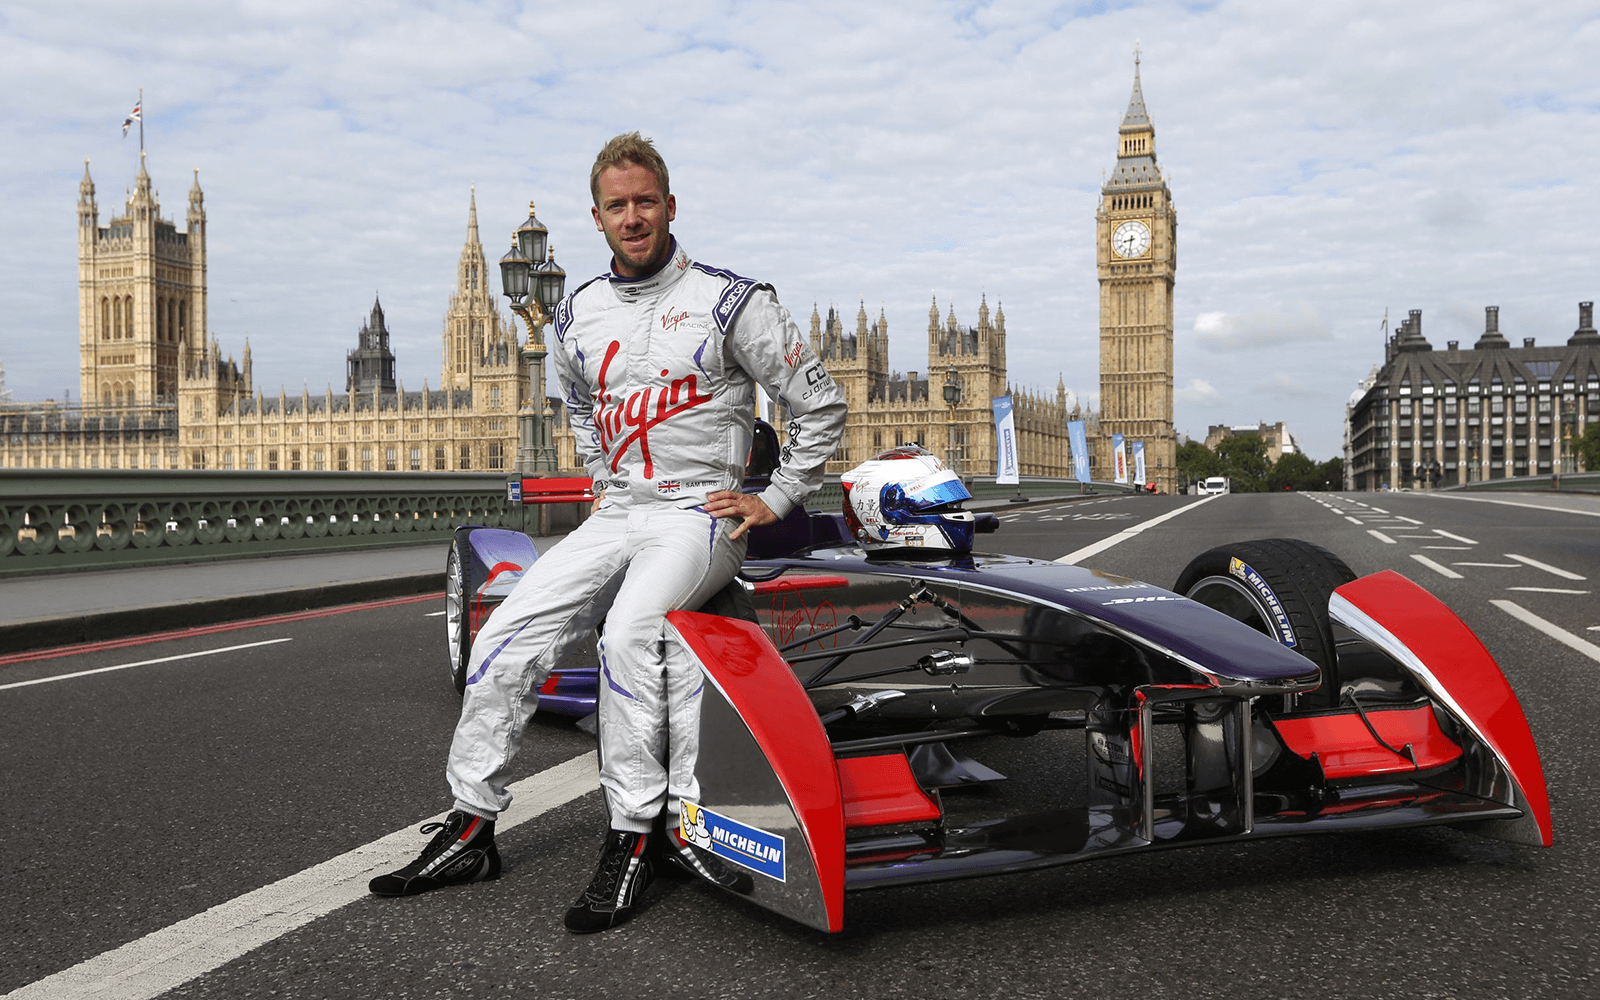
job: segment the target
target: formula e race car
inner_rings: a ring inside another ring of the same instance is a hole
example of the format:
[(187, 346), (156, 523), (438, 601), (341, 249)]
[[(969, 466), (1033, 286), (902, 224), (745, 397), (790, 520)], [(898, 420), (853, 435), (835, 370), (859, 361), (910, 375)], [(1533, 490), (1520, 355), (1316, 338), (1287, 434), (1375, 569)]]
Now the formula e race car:
[[(1300, 834), (1444, 824), (1534, 846), (1552, 844), (1551, 818), (1540, 758), (1516, 695), (1483, 645), (1449, 609), (1410, 580), (1389, 570), (1358, 579), (1341, 560), (1315, 545), (1287, 538), (1241, 542), (1206, 551), (1181, 571), (1170, 589), (1055, 562), (921, 546), (885, 547), (862, 543), (875, 529), (847, 515), (811, 511), (757, 532), (741, 575), (708, 612), (673, 612), (668, 624), (699, 657), (706, 676), (697, 771), (702, 796), (682, 809), (682, 831), (691, 842), (751, 871), (746, 898), (817, 929), (839, 931), (846, 891), (1017, 872), (1148, 849)], [(497, 529), (461, 528), (449, 556), (450, 667), (459, 687), (475, 626), (537, 554), (527, 536)], [(541, 691), (541, 709), (577, 715), (594, 711), (595, 670), (581, 665), (555, 671)], [(967, 514), (977, 531), (996, 522)]]

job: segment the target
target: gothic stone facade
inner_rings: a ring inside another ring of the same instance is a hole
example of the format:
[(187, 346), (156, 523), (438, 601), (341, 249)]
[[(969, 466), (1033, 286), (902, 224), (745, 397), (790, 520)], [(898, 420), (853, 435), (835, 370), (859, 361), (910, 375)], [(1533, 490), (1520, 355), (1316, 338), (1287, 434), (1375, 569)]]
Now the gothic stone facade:
[(1103, 186), (1097, 214), (1097, 264), (1100, 289), (1100, 435), (1092, 444), (1101, 469), (1112, 469), (1112, 434), (1144, 442), (1147, 480), (1170, 494), (1177, 486), (1173, 396), (1174, 374), (1174, 317), (1173, 294), (1176, 264), (1176, 215), (1171, 195), (1156, 159), (1154, 127), (1143, 98), (1136, 59), (1132, 96), (1120, 126), (1117, 165)]
[[(814, 306), (810, 334), (811, 345), (845, 394), (849, 409), (844, 439), (826, 471), (843, 472), (895, 445), (915, 442), (938, 454), (964, 476), (991, 475), (995, 472), (996, 445), (991, 398), (1012, 394), (1022, 476), (1069, 477), (1072, 467), (1065, 422), (1080, 416), (1067, 410), (1065, 385), (1058, 383), (1054, 400), (1007, 385), (1004, 308), (991, 315), (985, 297), (980, 303), (977, 327), (961, 327), (952, 305), (942, 323), (936, 299), (930, 308), (927, 333), (928, 363), (927, 374), (891, 372), (888, 365), (888, 321), (881, 310), (877, 320), (871, 322), (862, 303), (852, 331), (831, 306), (825, 319)], [(960, 402), (953, 408), (945, 402), (943, 386), (951, 378), (961, 386)]]
[(93, 468), (375, 471), (509, 471), (514, 463), (517, 437), (516, 413), (527, 401), (529, 386), (513, 329), (497, 312), (488, 284), (488, 266), (478, 237), (475, 197), (469, 200), (468, 232), (444, 322), (441, 388), (409, 392), (395, 381), (382, 306), (376, 304), (348, 360), (346, 392), (265, 395), (253, 389), (250, 344), (244, 344), (242, 365), (224, 356), (207, 329), (205, 211), (197, 174), (189, 193), (186, 231), (163, 219), (143, 159), (123, 215), (100, 227), (94, 186), (86, 165), (78, 207), (79, 234), (81, 403), (12, 404), (0, 413), (0, 466), (11, 468)]

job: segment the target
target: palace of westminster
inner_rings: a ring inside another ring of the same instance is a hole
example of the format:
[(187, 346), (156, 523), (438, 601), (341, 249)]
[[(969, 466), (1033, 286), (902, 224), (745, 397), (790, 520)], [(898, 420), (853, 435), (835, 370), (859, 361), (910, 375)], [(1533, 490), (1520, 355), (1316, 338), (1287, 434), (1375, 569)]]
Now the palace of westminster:
[[(80, 402), (0, 404), (0, 468), (75, 468), (350, 471), (512, 471), (518, 452), (518, 414), (530, 401), (530, 381), (515, 329), (498, 311), (478, 233), (475, 198), (469, 200), (468, 227), (444, 321), (440, 386), (410, 392), (397, 384), (384, 311), (376, 302), (348, 357), (345, 392), (263, 394), (254, 387), (248, 341), (238, 362), (226, 356), (207, 326), (206, 214), (197, 172), (188, 194), (185, 230), (163, 217), (141, 154), (140, 168), (123, 212), (102, 225), (87, 161), (78, 198)], [(852, 327), (832, 308), (811, 313), (810, 342), (846, 393), (850, 413), (843, 443), (827, 471), (839, 473), (891, 446), (913, 440), (946, 457), (966, 475), (992, 473), (997, 453), (990, 398), (1012, 394), (1021, 474), (1069, 478), (1073, 470), (1066, 423), (1085, 421), (1095, 479), (1111, 479), (1113, 432), (1144, 443), (1147, 479), (1170, 493), (1176, 486), (1176, 438), (1173, 428), (1173, 296), (1176, 218), (1169, 190), (1156, 161), (1153, 125), (1145, 107), (1136, 63), (1132, 96), (1119, 129), (1116, 165), (1104, 185), (1095, 219), (1100, 290), (1100, 411), (1071, 407), (1061, 380), (1050, 395), (1012, 388), (1007, 374), (1005, 312), (980, 301), (977, 326), (962, 326), (951, 306), (942, 319), (936, 300), (928, 312), (928, 370), (901, 374), (888, 368), (888, 317), (869, 319), (863, 302)], [(547, 399), (561, 469), (580, 468), (558, 398)], [(947, 404), (943, 386), (951, 381), (962, 387), (957, 405)]]

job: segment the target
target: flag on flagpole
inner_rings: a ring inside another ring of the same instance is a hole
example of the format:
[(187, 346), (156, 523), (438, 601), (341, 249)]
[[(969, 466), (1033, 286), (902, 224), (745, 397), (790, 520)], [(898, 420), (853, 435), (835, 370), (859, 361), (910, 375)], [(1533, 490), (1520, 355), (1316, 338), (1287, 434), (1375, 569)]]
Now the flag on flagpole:
[(142, 122), (141, 112), (142, 104), (142, 98), (136, 102), (133, 109), (125, 119), (122, 124), (122, 134), (125, 138), (131, 125), (136, 122)]
[(1019, 463), (1016, 445), (1013, 406), (1013, 401), (1010, 395), (992, 398), (991, 403), (997, 430), (996, 483), (1019, 485)]
[(1068, 421), (1069, 441), (1072, 454), (1075, 478), (1082, 484), (1091, 481), (1091, 471), (1086, 441), (1086, 430), (1084, 420)]

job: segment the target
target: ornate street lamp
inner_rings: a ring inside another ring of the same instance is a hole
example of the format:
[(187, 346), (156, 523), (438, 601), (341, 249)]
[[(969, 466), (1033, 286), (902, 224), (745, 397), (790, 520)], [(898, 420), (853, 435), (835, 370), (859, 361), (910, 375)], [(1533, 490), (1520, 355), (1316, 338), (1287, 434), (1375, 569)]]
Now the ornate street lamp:
[(558, 464), (549, 429), (554, 415), (546, 406), (544, 361), (546, 353), (541, 330), (551, 319), (564, 294), (565, 272), (555, 263), (553, 247), (548, 246), (548, 231), (534, 213), (534, 204), (530, 201), (528, 218), (515, 232), (511, 249), (500, 259), (503, 292), (510, 301), (512, 310), (527, 326), (528, 336), (521, 353), (529, 371), (529, 396), (519, 414), (519, 449), (516, 472), (521, 475), (556, 471)]
[(943, 397), (949, 408), (949, 418), (947, 426), (947, 460), (952, 470), (960, 477), (961, 473), (960, 463), (955, 446), (955, 411), (961, 400), (963, 389), (959, 375), (954, 367), (949, 367), (943, 385)]
[[(1560, 433), (1556, 441), (1556, 460), (1552, 463), (1553, 473), (1552, 489), (1559, 490), (1561, 473), (1575, 470), (1576, 464), (1571, 442), (1576, 424), (1576, 413), (1571, 402), (1564, 401), (1560, 418)], [(1568, 471), (1566, 467), (1570, 456), (1573, 461), (1573, 469)]]

